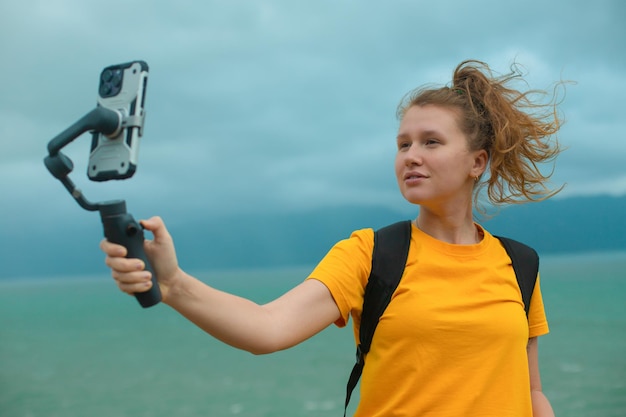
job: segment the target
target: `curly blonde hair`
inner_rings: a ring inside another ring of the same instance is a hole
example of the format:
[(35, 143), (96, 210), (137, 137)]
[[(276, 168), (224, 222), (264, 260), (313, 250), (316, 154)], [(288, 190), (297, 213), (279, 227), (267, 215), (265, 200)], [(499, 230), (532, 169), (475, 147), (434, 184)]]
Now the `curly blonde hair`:
[[(474, 191), (474, 200), (478, 200), (480, 190), (486, 185), (488, 200), (495, 205), (544, 200), (559, 192), (563, 186), (551, 191), (546, 184), (554, 171), (544, 175), (539, 168), (539, 164), (553, 162), (561, 150), (556, 134), (563, 123), (557, 112), (557, 107), (561, 102), (558, 98), (557, 87), (565, 85), (562, 81), (557, 83), (552, 94), (539, 90), (520, 91), (509, 86), (514, 80), (523, 80), (523, 74), (515, 63), (511, 68), (511, 73), (496, 77), (486, 63), (474, 60), (467, 60), (458, 65), (454, 72), (451, 86), (438, 87), (422, 87), (408, 93), (402, 100), (397, 110), (397, 116), (400, 120), (411, 106), (435, 105), (458, 110), (458, 125), (467, 137), (470, 150), (486, 150), (489, 156), (489, 177), (484, 181), (478, 181)], [(549, 100), (543, 103), (532, 99), (538, 96), (548, 96)]]

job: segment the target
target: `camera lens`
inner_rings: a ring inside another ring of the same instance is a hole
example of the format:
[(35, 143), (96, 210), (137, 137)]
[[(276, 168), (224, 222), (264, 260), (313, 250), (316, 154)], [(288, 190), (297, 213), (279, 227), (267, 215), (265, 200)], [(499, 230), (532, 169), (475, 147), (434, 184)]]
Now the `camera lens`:
[(112, 75), (111, 82), (116, 87), (121, 85), (122, 79), (122, 71), (118, 69), (116, 70), (114, 70)]
[(101, 80), (105, 82), (109, 82), (111, 79), (113, 75), (113, 72), (109, 69), (107, 69), (102, 72)]
[(110, 82), (102, 82), (100, 86), (99, 92), (101, 97), (104, 97), (102, 98), (109, 96), (111, 92), (111, 86)]

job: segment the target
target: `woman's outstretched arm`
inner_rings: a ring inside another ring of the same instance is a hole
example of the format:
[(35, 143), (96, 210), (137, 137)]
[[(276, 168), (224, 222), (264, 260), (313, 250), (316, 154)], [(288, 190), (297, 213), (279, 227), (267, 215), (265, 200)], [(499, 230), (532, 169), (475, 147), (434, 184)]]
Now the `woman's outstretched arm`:
[[(186, 273), (178, 265), (173, 241), (161, 219), (156, 217), (141, 223), (146, 229), (153, 233), (154, 239), (146, 241), (145, 250), (159, 282), (163, 301), (206, 332), (229, 345), (257, 354), (263, 354), (285, 349), (300, 343), (327, 327), (340, 317), (339, 310), (326, 286), (317, 280), (307, 280), (272, 302), (260, 305), (244, 298), (215, 289)], [(122, 291), (132, 294), (149, 289), (151, 276), (139, 259), (125, 259), (126, 249), (122, 246), (103, 240), (100, 246), (107, 256), (105, 262), (111, 268), (113, 277)]]

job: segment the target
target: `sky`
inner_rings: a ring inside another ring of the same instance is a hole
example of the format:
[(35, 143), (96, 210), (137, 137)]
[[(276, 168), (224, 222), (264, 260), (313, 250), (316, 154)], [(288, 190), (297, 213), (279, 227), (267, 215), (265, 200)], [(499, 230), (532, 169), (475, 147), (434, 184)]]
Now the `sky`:
[(553, 179), (555, 184), (568, 183), (561, 197), (603, 194), (626, 195), (626, 2), (619, 0), (527, 0), (523, 2), (443, 0), (420, 1), (322, 0), (305, 2), (289, 0), (237, 1), (146, 1), (25, 0), (1, 2), (0, 9), (0, 54), (2, 58), (0, 92), (0, 235), (22, 230), (30, 240), (61, 233), (65, 225), (97, 222), (93, 215), (82, 210), (43, 165), (48, 141), (95, 107), (99, 72), (104, 66), (141, 59), (150, 65), (146, 105), (147, 113), (137, 172), (131, 180), (91, 183), (86, 175), (90, 136), (83, 135), (63, 150), (75, 163), (71, 178), (92, 202), (123, 198), (137, 218), (159, 215), (177, 222), (235, 213), (246, 217), (263, 211), (280, 212), (346, 205), (379, 205), (405, 210), (406, 204), (398, 192), (393, 171), (397, 105), (406, 92), (425, 84), (448, 84), (455, 66), (466, 58), (486, 61), (497, 73), (506, 73), (514, 61), (523, 66), (530, 87), (550, 90), (558, 80), (570, 80), (560, 111), (566, 122), (558, 137), (567, 150), (558, 158)]

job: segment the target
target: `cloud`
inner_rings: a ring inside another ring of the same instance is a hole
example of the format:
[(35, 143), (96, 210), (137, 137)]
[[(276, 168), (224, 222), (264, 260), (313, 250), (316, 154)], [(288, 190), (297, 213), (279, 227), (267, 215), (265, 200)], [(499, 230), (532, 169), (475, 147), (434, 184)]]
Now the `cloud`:
[(0, 41), (4, 79), (0, 109), (0, 190), (5, 217), (0, 227), (14, 227), (13, 218), (26, 217), (42, 224), (47, 222), (36, 215), (45, 203), (48, 215), (60, 220), (71, 213), (86, 219), (64, 189), (45, 170), (42, 162), (48, 140), (95, 106), (97, 75), (103, 66), (142, 58), (150, 64), (145, 135), (142, 141), (138, 173), (131, 180), (104, 184), (89, 183), (84, 175), (89, 140), (83, 136), (65, 149), (76, 165), (72, 177), (92, 199), (126, 198), (130, 206), (153, 215), (164, 211), (204, 216), (221, 213), (292, 210), (344, 204), (379, 204), (394, 207), (406, 207), (397, 192), (393, 171), (396, 104), (407, 91), (424, 83), (448, 83), (454, 66), (467, 57), (487, 60), (498, 72), (506, 72), (514, 59), (526, 67), (531, 87), (548, 88), (562, 77), (578, 82), (568, 88), (562, 111), (567, 120), (560, 137), (567, 150), (558, 161), (554, 182), (567, 182), (569, 195), (596, 193), (626, 194), (624, 155), (626, 127), (621, 102), (626, 93), (624, 3), (619, 1), (579, 2), (526, 2), (523, 7), (490, 1), (390, 2), (325, 1), (302, 3), (271, 1), (248, 3), (189, 0), (157, 5), (149, 1), (92, 3), (73, 0), (50, 2), (29, 0), (3, 5)]

